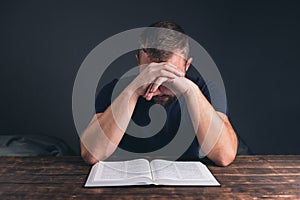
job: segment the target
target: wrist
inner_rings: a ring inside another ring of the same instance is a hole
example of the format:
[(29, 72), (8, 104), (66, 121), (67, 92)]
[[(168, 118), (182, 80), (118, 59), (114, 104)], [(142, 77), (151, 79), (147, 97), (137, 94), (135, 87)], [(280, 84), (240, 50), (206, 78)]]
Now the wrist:
[(125, 89), (124, 91), (126, 94), (127, 95), (131, 98), (135, 100), (137, 100), (139, 98), (140, 94), (138, 93), (138, 89), (131, 84), (129, 84)]
[(185, 95), (186, 97), (191, 95), (198, 91), (199, 89), (197, 85), (195, 83), (188, 79), (186, 79), (187, 81), (187, 87), (184, 93), (183, 92), (184, 97)]

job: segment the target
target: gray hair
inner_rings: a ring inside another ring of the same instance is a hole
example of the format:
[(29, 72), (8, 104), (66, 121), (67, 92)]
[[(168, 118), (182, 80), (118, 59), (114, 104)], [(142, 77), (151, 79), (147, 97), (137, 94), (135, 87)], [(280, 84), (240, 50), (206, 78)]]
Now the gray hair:
[[(147, 54), (149, 58), (155, 62), (162, 62), (168, 60), (173, 54), (175, 52), (187, 60), (189, 55), (189, 43), (188, 38), (185, 34), (184, 30), (180, 26), (175, 23), (166, 21), (161, 21), (153, 24), (141, 34), (139, 41), (140, 46), (139, 53), (143, 51)], [(147, 48), (149, 47), (158, 47), (156, 48)]]

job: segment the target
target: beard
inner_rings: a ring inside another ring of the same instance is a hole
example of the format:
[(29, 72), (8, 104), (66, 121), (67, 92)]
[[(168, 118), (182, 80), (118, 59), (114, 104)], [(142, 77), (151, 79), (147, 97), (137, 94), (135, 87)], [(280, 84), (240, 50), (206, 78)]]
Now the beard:
[(163, 106), (166, 107), (173, 103), (173, 102), (177, 100), (177, 98), (174, 94), (174, 96), (168, 95), (156, 95), (158, 96), (154, 96), (153, 99), (154, 102)]

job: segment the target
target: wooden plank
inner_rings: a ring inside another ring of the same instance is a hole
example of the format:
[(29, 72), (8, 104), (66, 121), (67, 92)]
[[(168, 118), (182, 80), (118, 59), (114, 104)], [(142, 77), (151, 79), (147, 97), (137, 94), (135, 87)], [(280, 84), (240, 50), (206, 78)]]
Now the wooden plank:
[(191, 199), (197, 198), (206, 199), (272, 199), (277, 198), (300, 199), (300, 155), (291, 155), (287, 156), (281, 155), (262, 155), (260, 156), (238, 156), (233, 164), (227, 167), (218, 167), (211, 165), (209, 167), (212, 172), (221, 183), (221, 187), (190, 187), (148, 186), (115, 187), (99, 188), (83, 188), (83, 187), (91, 166), (84, 163), (80, 157), (44, 157), (40, 158), (34, 157), (1, 157), (0, 170), (0, 199), (37, 199), (41, 198), (56, 199), (89, 199), (94, 198), (109, 199), (113, 198), (118, 199), (130, 199), (135, 198), (139, 199), (150, 198), (168, 199), (173, 198), (180, 199), (184, 198)]

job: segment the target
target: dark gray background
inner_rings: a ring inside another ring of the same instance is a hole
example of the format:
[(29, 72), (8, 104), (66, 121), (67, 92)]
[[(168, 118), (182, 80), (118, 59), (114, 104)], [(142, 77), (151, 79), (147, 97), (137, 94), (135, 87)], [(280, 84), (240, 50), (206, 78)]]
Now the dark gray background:
[[(77, 71), (87, 54), (98, 44), (110, 36), (129, 29), (146, 26), (158, 20), (172, 20), (183, 26), (189, 36), (193, 37), (207, 50), (218, 66), (225, 84), (229, 106), (230, 118), (237, 132), (245, 141), (253, 152), (257, 154), (300, 154), (299, 113), (300, 109), (299, 80), (299, 47), (300, 23), (299, 4), (295, 1), (188, 1), (112, 1), (106, 2), (94, 1), (25, 1), (1, 1), (0, 6), (0, 89), (1, 93), (0, 116), (0, 134), (24, 134), (31, 133), (51, 135), (64, 139), (78, 154), (79, 150), (78, 139), (72, 116), (72, 89)], [(135, 64), (134, 58), (126, 63), (118, 62), (118, 66), (122, 69)]]

